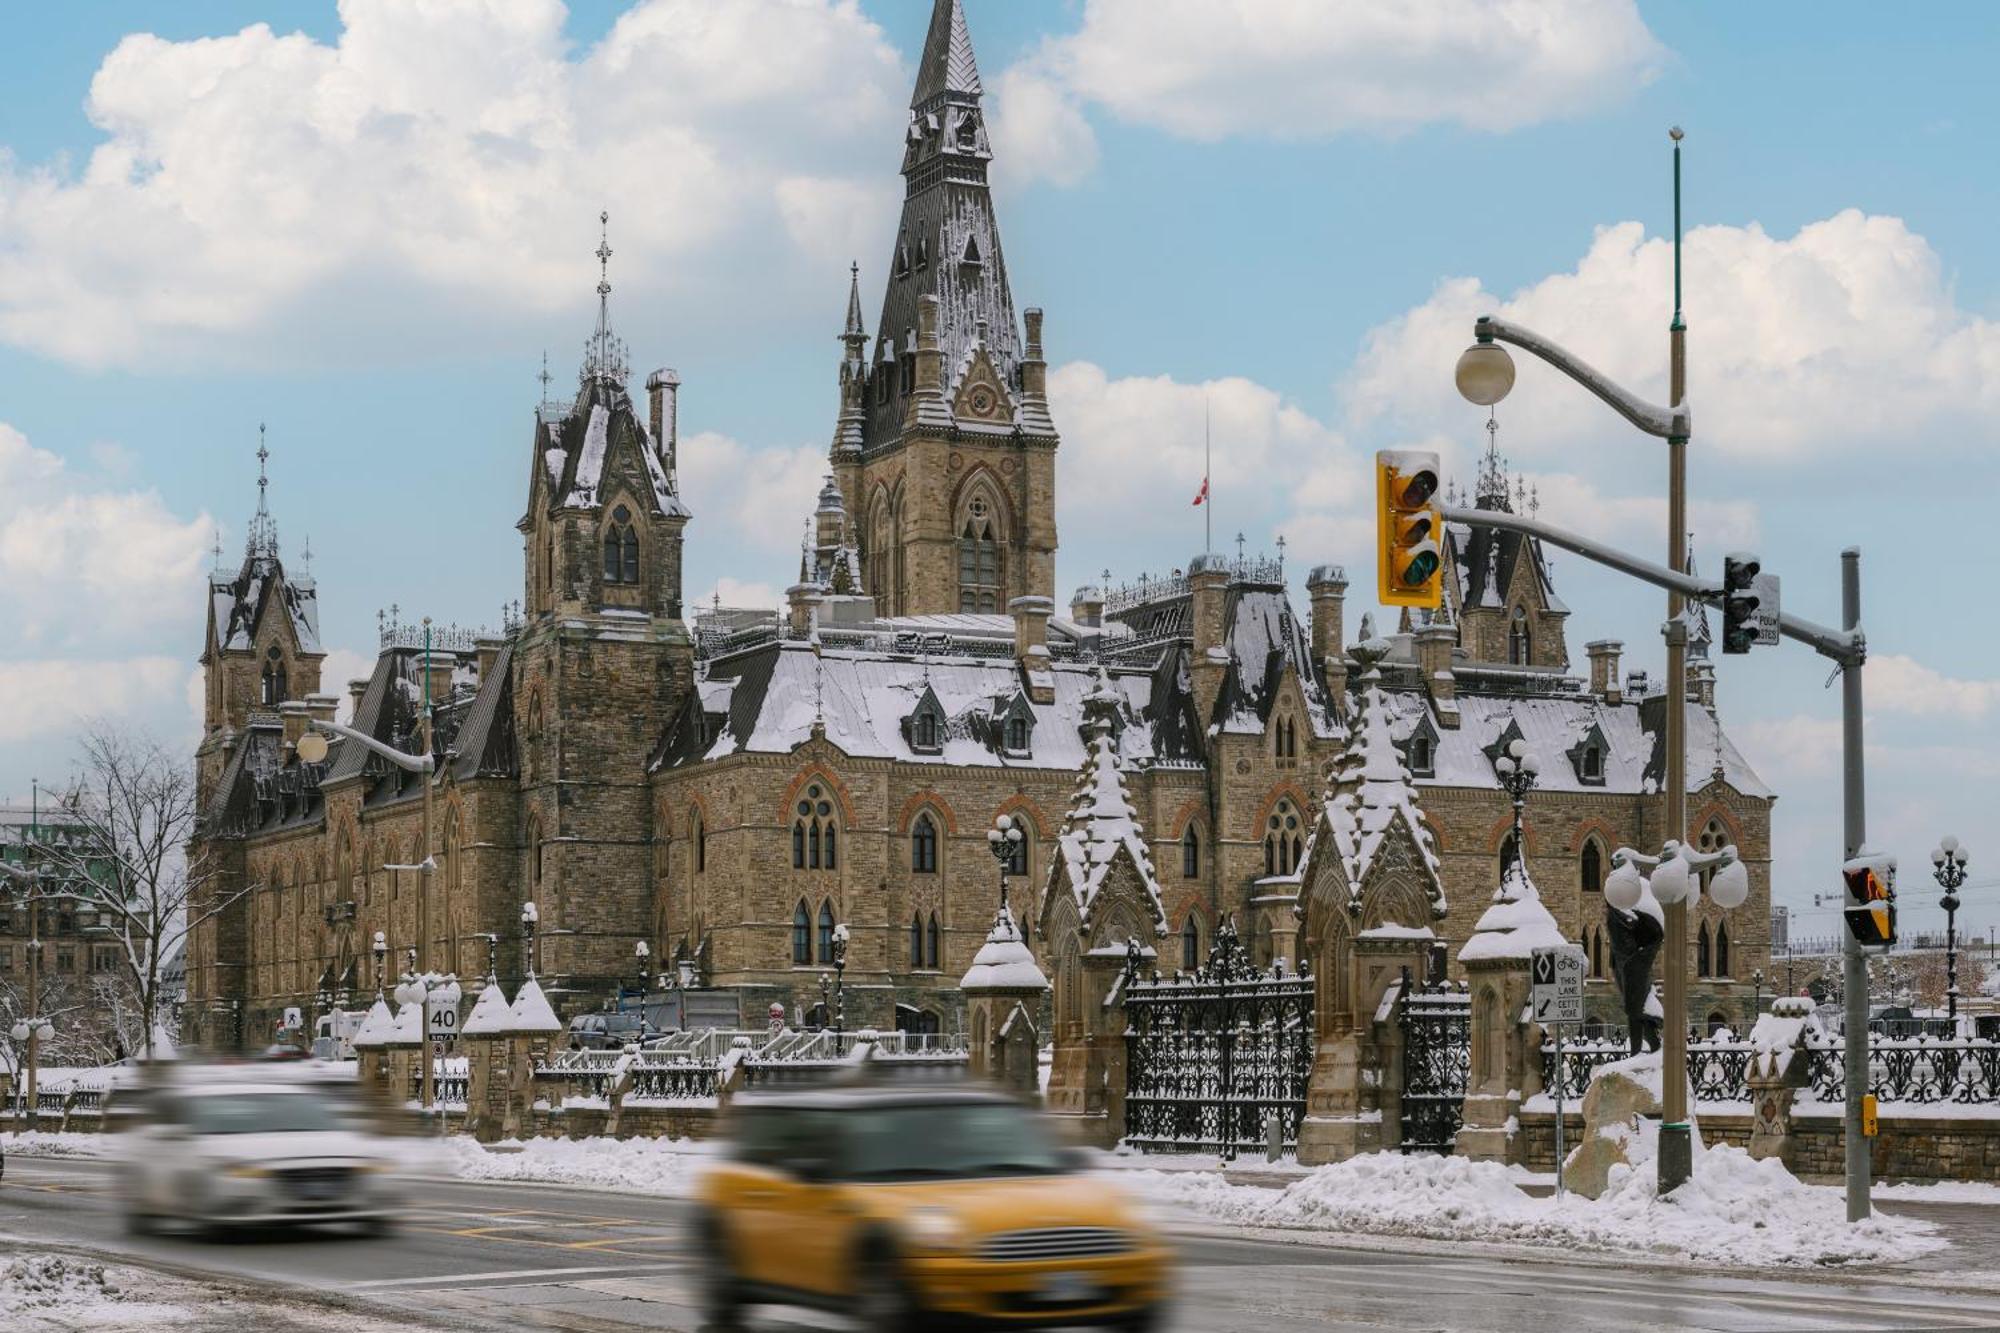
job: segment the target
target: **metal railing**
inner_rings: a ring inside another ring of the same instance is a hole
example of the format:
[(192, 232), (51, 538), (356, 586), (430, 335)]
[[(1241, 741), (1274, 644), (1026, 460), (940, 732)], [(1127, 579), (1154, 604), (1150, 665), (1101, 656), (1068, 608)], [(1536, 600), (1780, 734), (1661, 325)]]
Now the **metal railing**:
[[(1884, 1105), (1992, 1105), (2000, 1115), (2000, 1041), (1981, 1038), (1940, 1038), (1924, 1036), (1870, 1040), (1868, 1090)], [(1755, 1048), (1746, 1039), (1694, 1041), (1688, 1044), (1688, 1076), (1696, 1103), (1712, 1104), (1747, 1103), (1750, 1099), (1748, 1077)], [(1806, 1060), (1806, 1080), (1796, 1099), (1802, 1104), (1839, 1105), (1845, 1101), (1844, 1042), (1840, 1037), (1809, 1030), (1794, 1058)], [(1624, 1042), (1586, 1041), (1566, 1044), (1562, 1053), (1561, 1090), (1565, 1101), (1580, 1100), (1599, 1067), (1627, 1058), (1630, 1050)], [(1554, 1095), (1558, 1076), (1553, 1044), (1542, 1047), (1544, 1090)]]

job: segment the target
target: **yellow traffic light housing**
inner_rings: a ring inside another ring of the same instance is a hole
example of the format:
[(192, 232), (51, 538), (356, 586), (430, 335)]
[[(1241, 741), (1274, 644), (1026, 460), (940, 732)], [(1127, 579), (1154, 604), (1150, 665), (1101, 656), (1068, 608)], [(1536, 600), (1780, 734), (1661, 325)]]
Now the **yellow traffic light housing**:
[(1376, 455), (1378, 502), (1378, 594), (1383, 605), (1437, 609), (1442, 603), (1442, 516), (1434, 501), (1439, 489), (1439, 467), (1436, 453), (1384, 450)]
[(1896, 918), (1893, 887), (1894, 861), (1885, 857), (1866, 857), (1848, 862), (1843, 868), (1847, 899), (1844, 914), (1849, 930), (1864, 948), (1887, 948), (1896, 941)]

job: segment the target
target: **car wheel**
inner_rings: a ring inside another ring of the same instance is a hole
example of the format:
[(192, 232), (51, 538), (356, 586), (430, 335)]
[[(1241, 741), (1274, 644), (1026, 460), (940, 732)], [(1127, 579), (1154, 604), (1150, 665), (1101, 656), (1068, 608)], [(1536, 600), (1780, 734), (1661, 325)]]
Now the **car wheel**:
[(741, 1300), (734, 1263), (721, 1221), (709, 1215), (700, 1224), (699, 1248), (702, 1258), (701, 1302), (704, 1319), (703, 1328), (711, 1333), (732, 1333), (741, 1328)]
[(365, 1219), (357, 1225), (357, 1233), (364, 1238), (379, 1238), (392, 1235), (397, 1229), (396, 1219), (388, 1216), (378, 1216)]
[(1162, 1305), (1149, 1306), (1122, 1317), (1114, 1326), (1121, 1333), (1152, 1333), (1164, 1326), (1165, 1314)]
[(926, 1319), (893, 1252), (883, 1244), (870, 1250), (858, 1268), (855, 1310), (858, 1326), (876, 1333), (916, 1333), (938, 1329), (938, 1321)]
[(132, 1208), (127, 1210), (124, 1216), (124, 1226), (127, 1234), (137, 1237), (149, 1236), (157, 1229), (157, 1220), (153, 1215), (137, 1208)]

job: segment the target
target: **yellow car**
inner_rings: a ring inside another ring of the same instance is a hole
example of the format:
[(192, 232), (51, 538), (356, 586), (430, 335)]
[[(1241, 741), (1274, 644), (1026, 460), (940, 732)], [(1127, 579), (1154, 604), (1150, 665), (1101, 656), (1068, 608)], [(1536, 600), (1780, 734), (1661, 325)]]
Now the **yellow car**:
[(1096, 1326), (1145, 1333), (1163, 1322), (1169, 1253), (1110, 1182), (1083, 1174), (1081, 1155), (1059, 1145), (1040, 1117), (1016, 1100), (975, 1086), (888, 1086), (805, 1091), (744, 1097), (734, 1106), (730, 1151), (702, 1180), (696, 1221), (710, 1328), (735, 1329), (744, 1305), (797, 1303), (849, 1313), (870, 1333), (901, 1333), (973, 1324), (1015, 1327)]

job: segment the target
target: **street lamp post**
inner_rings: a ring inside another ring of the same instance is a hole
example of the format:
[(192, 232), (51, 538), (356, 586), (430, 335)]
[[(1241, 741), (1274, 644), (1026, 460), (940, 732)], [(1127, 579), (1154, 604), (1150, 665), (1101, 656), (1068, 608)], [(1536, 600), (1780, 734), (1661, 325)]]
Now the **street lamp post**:
[(1514, 863), (1520, 867), (1525, 878), (1524, 812), (1525, 796), (1537, 785), (1539, 770), (1539, 759), (1528, 751), (1523, 740), (1517, 736), (1494, 763), (1503, 788), (1511, 798), (1513, 817), (1512, 840)]
[[(1668, 569), (1686, 574), (1686, 452), (1692, 429), (1685, 384), (1685, 325), (1681, 302), (1680, 128), (1669, 130), (1673, 141), (1674, 207), (1674, 311), (1669, 331), (1669, 403), (1665, 408), (1643, 401), (1564, 349), (1530, 331), (1491, 316), (1481, 316), (1474, 325), (1475, 342), (1460, 358), (1456, 378), (1461, 394), (1477, 405), (1490, 407), (1505, 397), (1515, 380), (1511, 359), (1498, 343), (1506, 341), (1533, 353), (1586, 387), (1643, 432), (1665, 439), (1668, 449)], [(1665, 992), (1663, 1116), (1658, 1157), (1659, 1189), (1662, 1195), (1684, 1182), (1692, 1172), (1692, 1156), (1686, 1089), (1687, 916), (1684, 906), (1668, 905), (1665, 912)], [(1669, 706), (1665, 709), (1665, 826), (1677, 841), (1686, 830), (1686, 706), (1685, 653), (1687, 638), (1682, 592), (1670, 589), (1664, 633)]]
[(1969, 853), (1954, 836), (1946, 835), (1933, 851), (1934, 877), (1944, 892), (1941, 903), (1947, 915), (1947, 992), (1948, 1014), (1953, 1036), (1957, 1035), (1956, 1024), (1959, 994), (1956, 971), (1955, 913), (1961, 903), (1957, 891), (1965, 881)]
[(381, 1001), (384, 996), (385, 971), (387, 951), (386, 935), (384, 931), (378, 930), (373, 933), (372, 942), (372, 950), (374, 958), (377, 1000)]
[(23, 869), (0, 861), (0, 870), (14, 883), (26, 886), (14, 897), (25, 906), (29, 922), (29, 938), (27, 944), (27, 986), (24, 1015), (13, 1026), (10, 1034), (15, 1041), (24, 1044), (27, 1064), (26, 1096), (31, 1120), (38, 1115), (38, 1076), (41, 1045), (53, 1039), (53, 1026), (39, 1015), (41, 963), (40, 921), (43, 902), (59, 895), (43, 889), (40, 868), (32, 865)]
[(1753, 970), (1753, 1027), (1756, 1020), (1761, 1017), (1761, 991), (1764, 980), (1764, 975), (1761, 969)]
[(1008, 907), (1007, 874), (1025, 839), (1024, 817), (1002, 813), (996, 819), (994, 827), (987, 832), (988, 845), (998, 864), (999, 872), (999, 908), (1004, 913)]
[(829, 1014), (836, 1037), (844, 1031), (844, 973), (849, 935), (848, 927), (844, 921), (834, 925), (831, 938), (834, 970), (832, 989), (832, 1007)]
[(650, 971), (650, 947), (646, 941), (642, 939), (634, 942), (635, 968), (639, 985), (639, 999), (640, 1039), (644, 1040), (646, 1024), (646, 1009), (649, 993)]
[(535, 976), (535, 933), (538, 920), (538, 910), (535, 903), (531, 900), (523, 903), (520, 915), (523, 943), (524, 980), (532, 980)]

